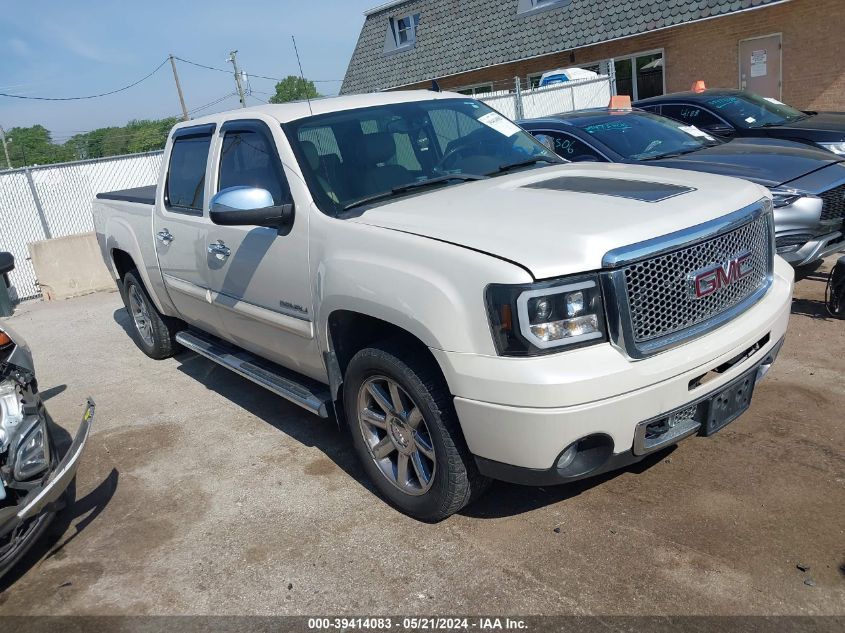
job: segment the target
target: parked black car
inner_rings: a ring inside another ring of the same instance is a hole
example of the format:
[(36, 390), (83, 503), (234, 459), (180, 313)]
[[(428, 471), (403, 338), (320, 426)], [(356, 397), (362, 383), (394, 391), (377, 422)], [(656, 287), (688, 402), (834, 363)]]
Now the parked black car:
[(672, 118), (719, 136), (778, 138), (817, 146), (845, 157), (845, 113), (801, 111), (774, 99), (739, 90), (705, 90), (701, 92), (687, 92), (673, 93), (637, 101), (634, 105), (651, 112)]
[(803, 144), (773, 139), (736, 139), (725, 141), (695, 127), (637, 109), (618, 110), (598, 109), (572, 112), (551, 117), (520, 122), (522, 126), (559, 155), (571, 161), (592, 161), (622, 163), (646, 163), (650, 165), (705, 172), (742, 178), (767, 187), (773, 195), (777, 251), (794, 266), (810, 263), (845, 248), (843, 225), (845, 213), (845, 162), (832, 153)]

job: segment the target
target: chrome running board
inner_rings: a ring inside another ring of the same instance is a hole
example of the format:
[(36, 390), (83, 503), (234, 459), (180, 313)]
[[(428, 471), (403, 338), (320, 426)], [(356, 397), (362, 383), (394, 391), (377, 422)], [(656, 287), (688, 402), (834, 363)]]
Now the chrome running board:
[(186, 348), (230, 370), (322, 418), (329, 417), (330, 392), (327, 386), (262, 359), (242, 349), (204, 333), (186, 330), (176, 334), (176, 341)]

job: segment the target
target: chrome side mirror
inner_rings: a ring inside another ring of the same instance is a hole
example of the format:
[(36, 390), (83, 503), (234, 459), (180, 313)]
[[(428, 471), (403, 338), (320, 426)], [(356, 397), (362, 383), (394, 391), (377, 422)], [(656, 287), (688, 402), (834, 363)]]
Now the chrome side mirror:
[(265, 189), (247, 186), (234, 186), (222, 190), (213, 196), (210, 202), (210, 218), (213, 223), (224, 226), (243, 226), (247, 225), (271, 227), (280, 229), (292, 225), (294, 214), (294, 207), (292, 203), (279, 205), (275, 205), (271, 194)]

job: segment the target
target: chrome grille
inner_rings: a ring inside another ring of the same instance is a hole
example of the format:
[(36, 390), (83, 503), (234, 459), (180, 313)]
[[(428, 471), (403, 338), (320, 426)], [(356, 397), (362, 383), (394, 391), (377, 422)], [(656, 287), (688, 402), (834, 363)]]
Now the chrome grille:
[[(665, 236), (609, 251), (602, 260), (607, 269), (601, 276), (605, 299), (608, 303), (608, 324), (611, 341), (633, 358), (643, 358), (676, 345), (718, 326), (732, 318), (762, 296), (770, 286), (773, 274), (774, 238), (771, 200), (766, 199), (721, 218)], [(721, 282), (709, 295), (696, 297), (693, 288), (693, 274), (710, 272), (719, 277), (716, 267), (725, 267)], [(738, 271), (726, 265), (733, 261), (743, 275), (737, 278), (731, 274)]]
[(845, 218), (845, 184), (820, 194), (823, 201), (821, 216), (821, 221), (842, 220)]

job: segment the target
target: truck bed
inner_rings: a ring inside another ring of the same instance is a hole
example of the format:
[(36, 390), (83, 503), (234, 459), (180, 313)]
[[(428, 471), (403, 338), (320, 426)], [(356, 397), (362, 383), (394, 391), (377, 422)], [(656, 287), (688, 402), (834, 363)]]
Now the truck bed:
[(149, 185), (135, 188), (98, 193), (95, 198), (99, 199), (124, 201), (154, 205), (155, 201), (157, 185)]

